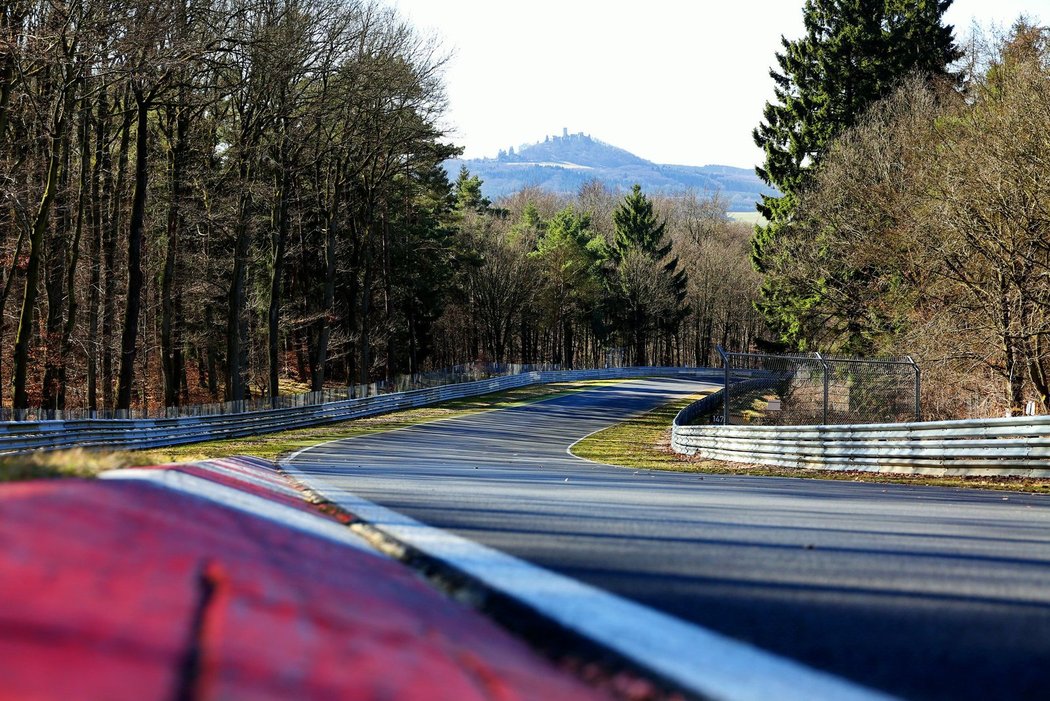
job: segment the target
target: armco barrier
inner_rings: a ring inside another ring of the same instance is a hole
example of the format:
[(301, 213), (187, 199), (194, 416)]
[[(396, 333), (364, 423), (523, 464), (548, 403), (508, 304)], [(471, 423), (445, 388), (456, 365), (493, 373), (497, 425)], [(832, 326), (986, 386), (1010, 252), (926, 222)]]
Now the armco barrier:
[(123, 448), (146, 449), (211, 440), (248, 436), (330, 423), (380, 414), (535, 384), (596, 379), (624, 379), (649, 376), (700, 376), (717, 382), (719, 371), (700, 368), (659, 368), (647, 367), (531, 372), (484, 380), (334, 402), (318, 405), (222, 415), (160, 419), (96, 419), (69, 421), (0, 422), (0, 454), (71, 448)]
[(1050, 477), (1050, 416), (885, 424), (827, 426), (733, 426), (689, 425), (698, 415), (715, 411), (721, 406), (721, 391), (688, 406), (676, 417), (672, 431), (672, 448), (679, 453), (726, 461), (789, 467), (938, 475), (992, 475)]

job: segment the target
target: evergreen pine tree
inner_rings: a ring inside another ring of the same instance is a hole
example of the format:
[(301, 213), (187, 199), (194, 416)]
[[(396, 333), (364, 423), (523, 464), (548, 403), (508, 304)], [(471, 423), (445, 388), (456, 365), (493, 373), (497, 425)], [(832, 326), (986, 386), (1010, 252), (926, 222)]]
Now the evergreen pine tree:
[[(689, 307), (684, 303), (687, 296), (688, 280), (685, 270), (679, 268), (679, 258), (671, 255), (672, 243), (665, 239), (665, 223), (659, 221), (654, 211), (653, 203), (641, 190), (641, 186), (636, 183), (613, 214), (614, 234), (611, 256), (619, 268), (616, 284), (619, 309), (612, 313), (625, 337), (633, 339), (635, 364), (645, 362), (645, 349), (646, 327), (652, 325), (669, 336), (675, 335), (683, 319), (688, 315)], [(623, 274), (628, 259), (632, 253), (641, 255), (650, 260), (657, 277), (657, 287), (663, 291), (659, 299), (643, 299), (638, 296), (643, 291), (637, 288), (637, 280)]]
[(541, 303), (554, 327), (560, 330), (561, 346), (557, 361), (565, 367), (573, 367), (575, 330), (592, 316), (596, 302), (600, 296), (599, 270), (602, 262), (600, 240), (590, 228), (590, 215), (579, 213), (569, 206), (555, 214), (550, 220), (530, 257), (537, 261), (544, 285), (540, 294)]
[(482, 193), (482, 181), (477, 175), (471, 176), (466, 166), (462, 165), (454, 186), (456, 194), (457, 206), (460, 211), (473, 211), (479, 213), (485, 213), (492, 204), (490, 199), (484, 197)]
[(665, 224), (658, 221), (653, 209), (653, 203), (641, 190), (640, 185), (636, 184), (613, 214), (615, 233), (613, 248), (613, 255), (619, 261), (629, 250), (637, 248), (659, 259), (664, 257), (670, 250), (670, 245), (663, 243)]
[[(765, 163), (755, 170), (763, 180), (780, 191), (780, 196), (763, 196), (758, 209), (768, 222), (757, 226), (752, 242), (752, 259), (758, 270), (765, 273), (779, 237), (787, 236), (798, 195), (806, 185), (808, 176), (837, 135), (853, 124), (869, 105), (888, 94), (904, 76), (915, 70), (933, 76), (948, 76), (948, 66), (961, 55), (953, 40), (952, 29), (941, 21), (952, 0), (807, 0), (803, 8), (805, 35), (793, 41), (782, 38), (783, 51), (776, 55), (779, 70), (772, 70), (775, 100), (765, 105), (762, 123), (752, 132), (756, 144), (765, 151)], [(807, 299), (796, 299), (791, 289), (764, 284), (760, 306), (771, 326), (783, 333), (798, 325), (797, 315), (820, 301), (809, 292)]]

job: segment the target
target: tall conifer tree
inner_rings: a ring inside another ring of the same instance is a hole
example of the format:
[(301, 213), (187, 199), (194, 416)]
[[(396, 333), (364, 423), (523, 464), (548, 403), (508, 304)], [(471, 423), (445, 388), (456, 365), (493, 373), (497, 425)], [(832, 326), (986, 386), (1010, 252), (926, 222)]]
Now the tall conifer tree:
[[(943, 25), (943, 16), (953, 0), (806, 0), (803, 10), (805, 34), (792, 42), (782, 37), (783, 51), (776, 54), (778, 68), (769, 72), (774, 81), (775, 100), (766, 104), (761, 124), (752, 132), (756, 144), (765, 151), (765, 163), (755, 170), (765, 182), (781, 191), (779, 196), (764, 196), (758, 208), (768, 223), (757, 226), (752, 242), (752, 259), (757, 268), (764, 273), (779, 239), (787, 235), (797, 198), (834, 137), (853, 124), (869, 105), (888, 94), (905, 75), (917, 71), (934, 76), (948, 76), (949, 67), (961, 54), (953, 40), (952, 26)], [(807, 289), (808, 299), (796, 299), (793, 291), (765, 284), (760, 307), (773, 327), (785, 333), (798, 324), (796, 314), (818, 301)]]
[[(685, 270), (680, 268), (678, 256), (671, 256), (672, 244), (665, 235), (666, 222), (661, 222), (655, 214), (653, 202), (641, 190), (640, 185), (636, 184), (613, 213), (615, 234), (611, 254), (619, 269), (616, 281), (620, 298), (616, 303), (621, 307), (613, 316), (620, 316), (619, 322), (626, 336), (634, 339), (634, 363), (639, 364), (645, 362), (645, 327), (652, 322), (669, 336), (675, 335), (681, 322), (690, 311), (684, 300), (687, 296), (688, 278)], [(647, 292), (637, 288), (636, 283), (625, 270), (634, 266), (629, 259), (632, 254), (641, 255), (650, 260), (657, 284), (664, 291), (660, 299), (647, 299)], [(666, 348), (662, 360), (671, 364), (669, 353)]]
[(658, 259), (667, 255), (670, 251), (670, 243), (664, 241), (665, 223), (659, 222), (655, 214), (652, 201), (641, 190), (640, 185), (636, 184), (613, 214), (613, 221), (615, 229), (614, 248), (614, 256), (619, 260), (629, 249), (638, 248)]

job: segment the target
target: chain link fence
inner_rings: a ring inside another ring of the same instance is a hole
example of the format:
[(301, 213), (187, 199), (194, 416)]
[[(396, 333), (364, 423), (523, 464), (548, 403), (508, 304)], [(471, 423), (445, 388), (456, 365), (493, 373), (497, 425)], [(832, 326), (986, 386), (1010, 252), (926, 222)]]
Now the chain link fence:
[(921, 374), (918, 366), (911, 358), (880, 360), (823, 356), (819, 353), (782, 355), (727, 352), (719, 346), (718, 351), (724, 364), (725, 382), (721, 416), (714, 417), (726, 424), (788, 425), (828, 425), (890, 423), (921, 420), (920, 392)]

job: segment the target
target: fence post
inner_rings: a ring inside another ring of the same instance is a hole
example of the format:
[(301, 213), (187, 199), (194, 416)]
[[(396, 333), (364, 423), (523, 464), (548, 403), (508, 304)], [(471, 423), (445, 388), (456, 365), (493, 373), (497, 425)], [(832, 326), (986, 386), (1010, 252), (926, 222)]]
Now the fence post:
[(720, 345), (716, 345), (716, 350), (723, 362), (724, 366), (723, 412), (723, 425), (729, 426), (730, 398), (729, 394), (730, 390), (730, 360), (728, 354)]
[(914, 407), (915, 421), (921, 421), (921, 369), (911, 356), (905, 356), (905, 358), (911, 365), (914, 371), (915, 376), (914, 389), (915, 394), (914, 399)]
[(829, 417), (829, 384), (830, 366), (828, 362), (823, 358), (819, 352), (814, 352), (815, 357), (821, 362), (824, 371), (823, 376), (823, 425), (828, 425)]

